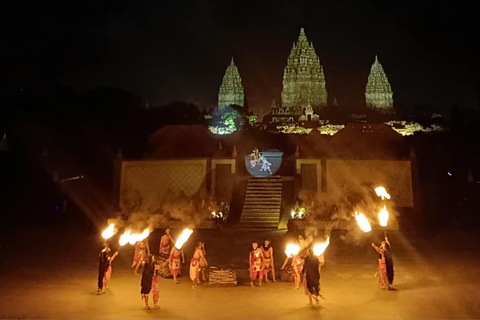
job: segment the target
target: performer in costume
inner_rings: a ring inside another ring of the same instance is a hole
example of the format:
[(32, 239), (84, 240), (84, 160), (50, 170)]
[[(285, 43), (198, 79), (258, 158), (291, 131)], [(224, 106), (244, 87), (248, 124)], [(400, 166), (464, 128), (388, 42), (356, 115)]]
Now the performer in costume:
[(194, 254), (191, 260), (190, 267), (190, 277), (193, 283), (192, 286), (193, 288), (197, 288), (197, 287), (199, 280), (200, 263), (203, 259), (207, 267), (208, 263), (203, 253), (202, 244), (203, 243), (199, 242), (196, 247)]
[(171, 249), (175, 242), (170, 234), (170, 229), (166, 229), (165, 232), (165, 234), (161, 237), (160, 244), (159, 253), (164, 256), (167, 257), (170, 255)]
[(157, 260), (156, 260), (154, 264), (155, 265), (153, 278), (152, 283), (152, 290), (151, 290), (153, 295), (154, 307), (156, 309), (160, 308), (158, 304), (159, 298), (159, 294), (158, 279), (159, 275), (160, 265)]
[(150, 250), (148, 240), (148, 238), (145, 238), (144, 240), (136, 242), (135, 246), (135, 250), (132, 267), (135, 267), (134, 273), (137, 274), (138, 269), (140, 265), (144, 265), (146, 260), (147, 256), (150, 255)]
[(149, 301), (149, 294), (152, 289), (153, 279), (154, 274), (155, 270), (155, 259), (153, 255), (149, 255), (146, 260), (145, 265), (142, 272), (141, 287), (141, 296), (142, 300), (145, 300), (145, 309), (150, 310), (149, 304), (148, 299)]
[(261, 286), (262, 280), (263, 279), (265, 263), (264, 258), (262, 251), (258, 246), (258, 242), (253, 242), (252, 245), (252, 249), (249, 254), (250, 274), (251, 281), (249, 286), (253, 287), (253, 282), (258, 276), (259, 280), (259, 286)]
[(109, 266), (109, 253), (110, 249), (108, 244), (106, 243), (105, 243), (100, 254), (99, 255), (99, 264), (98, 279), (98, 283), (97, 281), (98, 286), (97, 295), (104, 293), (103, 289), (105, 276)]
[(382, 289), (390, 290), (390, 286), (393, 282), (394, 275), (393, 268), (393, 262), (389, 242), (386, 236), (384, 242), (383, 240), (379, 248), (372, 242), (372, 247), (379, 253), (378, 264), (379, 262), (378, 271), (379, 283)]
[(201, 280), (205, 282), (207, 281), (206, 279), (205, 272), (208, 265), (206, 258), (205, 242), (200, 242), (201, 244), (201, 249), (203, 254), (203, 258), (202, 256), (200, 257), (199, 266), (199, 271), (200, 275), (199, 277), (199, 281)]
[(275, 271), (273, 255), (273, 249), (270, 244), (270, 240), (265, 240), (264, 245), (261, 249), (265, 260), (265, 269), (264, 267), (265, 275), (264, 273), (265, 278), (265, 282), (268, 283), (268, 274), (270, 270), (272, 274), (272, 278), (274, 283), (276, 282), (275, 277)]
[(316, 303), (320, 302), (318, 298), (320, 294), (320, 286), (321, 268), (324, 264), (324, 253), (317, 258), (313, 253), (312, 247), (307, 250), (307, 255), (304, 261), (303, 274), (303, 284), (305, 289), (305, 293), (308, 297), (309, 301), (309, 306), (313, 306), (312, 297), (315, 299)]
[[(109, 283), (111, 278), (112, 270), (112, 262), (118, 254), (118, 251), (111, 256), (107, 258), (108, 260), (108, 267), (104, 277), (104, 283), (103, 287), (107, 289), (109, 289)], [(110, 251), (110, 249), (107, 250)]]
[(294, 289), (299, 289), (301, 279), (301, 275), (303, 270), (305, 251), (303, 250), (299, 252), (299, 254), (293, 256), (292, 261), (292, 266), (295, 284)]
[(178, 284), (180, 283), (177, 279), (177, 275), (178, 277), (181, 273), (181, 264), (186, 262), (185, 261), (183, 249), (178, 249), (174, 246), (171, 250), (169, 259), (170, 269), (172, 274), (174, 278), (173, 281)]

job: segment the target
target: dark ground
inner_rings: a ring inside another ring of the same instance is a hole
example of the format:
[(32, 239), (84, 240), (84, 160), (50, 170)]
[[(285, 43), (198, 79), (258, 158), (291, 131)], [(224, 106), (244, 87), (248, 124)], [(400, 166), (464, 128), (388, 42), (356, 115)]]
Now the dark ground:
[[(140, 296), (140, 276), (135, 276), (130, 268), (133, 251), (131, 246), (123, 247), (114, 263), (110, 292), (96, 297), (97, 257), (102, 240), (96, 236), (88, 236), (73, 228), (5, 229), (1, 234), (0, 317), (5, 318), (297, 318), (480, 318), (480, 298), (478, 285), (480, 278), (478, 232), (445, 231), (428, 235), (404, 237), (400, 231), (388, 233), (394, 251), (395, 273), (394, 291), (385, 292), (379, 289), (376, 277), (376, 254), (370, 246), (372, 240), (378, 241), (383, 234), (363, 235), (359, 245), (347, 245), (341, 240), (338, 232), (334, 233), (326, 253), (326, 264), (322, 271), (322, 290), (324, 298), (315, 308), (306, 307), (307, 299), (302, 290), (294, 290), (291, 283), (267, 283), (260, 288), (247, 286), (246, 271), (250, 239), (262, 240), (267, 237), (273, 240), (277, 272), (285, 257), (283, 253), (285, 232), (246, 232), (225, 230), (222, 234), (206, 231), (195, 231), (185, 249), (187, 263), (191, 257), (194, 242), (199, 239), (206, 240), (207, 255), (210, 265), (217, 266), (235, 265), (240, 282), (237, 287), (213, 287), (203, 283), (198, 290), (192, 289), (186, 265), (179, 285), (175, 285), (171, 279), (160, 279), (160, 310), (145, 311)], [(158, 250), (158, 232), (152, 234), (151, 245), (153, 251)]]

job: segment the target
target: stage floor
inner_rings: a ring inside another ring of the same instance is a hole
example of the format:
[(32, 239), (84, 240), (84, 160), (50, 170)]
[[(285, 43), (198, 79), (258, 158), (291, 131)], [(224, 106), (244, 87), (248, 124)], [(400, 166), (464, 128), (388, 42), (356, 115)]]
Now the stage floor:
[[(374, 276), (377, 264), (377, 255), (370, 246), (371, 240), (377, 240), (380, 234), (365, 236), (358, 245), (347, 245), (334, 235), (326, 252), (326, 264), (322, 271), (321, 287), (324, 299), (314, 308), (306, 307), (307, 299), (302, 288), (294, 291), (292, 283), (269, 283), (259, 287), (249, 288), (247, 279), (240, 277), (241, 283), (235, 287), (213, 287), (203, 283), (198, 289), (192, 289), (186, 267), (178, 285), (170, 279), (160, 279), (160, 310), (145, 311), (140, 296), (140, 276), (135, 276), (131, 268), (132, 247), (123, 247), (113, 265), (113, 274), (109, 292), (100, 296), (95, 295), (96, 287), (98, 250), (101, 240), (96, 237), (87, 237), (74, 230), (37, 229), (4, 231), (1, 237), (2, 251), (0, 297), (0, 317), (5, 318), (72, 318), (119, 319), (144, 318), (325, 318), (375, 318), (379, 319), (406, 318), (480, 318), (480, 268), (479, 242), (473, 233), (450, 232), (425, 239), (406, 238), (399, 231), (390, 235), (394, 254), (395, 272), (394, 290), (386, 292), (378, 288), (378, 281)], [(239, 269), (246, 269), (250, 239), (271, 238), (274, 243), (277, 272), (285, 257), (281, 249), (284, 233), (244, 233), (241, 238), (238, 231), (219, 234), (209, 231), (199, 231), (186, 248), (186, 260), (189, 261), (195, 240), (206, 240), (207, 256), (211, 265), (233, 265)], [(11, 238), (13, 232), (17, 232), (17, 238)]]

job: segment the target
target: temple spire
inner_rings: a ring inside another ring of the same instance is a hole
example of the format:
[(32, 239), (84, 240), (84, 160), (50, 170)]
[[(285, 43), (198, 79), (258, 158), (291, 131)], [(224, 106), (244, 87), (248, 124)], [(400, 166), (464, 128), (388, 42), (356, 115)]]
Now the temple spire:
[(327, 103), (327, 97), (325, 77), (323, 71), (319, 58), (316, 53), (312, 42), (308, 41), (304, 28), (301, 28), (297, 43), (293, 44), (290, 54), (287, 60), (287, 65), (284, 71), (283, 84), (283, 88), (281, 96), (282, 100), (282, 106), (292, 110), (286, 110), (287, 113), (297, 113), (301, 108), (295, 111), (291, 108), (301, 107), (306, 108), (309, 102), (313, 108), (322, 107), (326, 107)]
[(372, 65), (370, 73), (368, 78), (365, 95), (366, 108), (382, 113), (394, 113), (395, 111), (393, 105), (393, 93), (383, 68), (378, 59), (378, 55), (375, 55), (375, 60)]
[(232, 55), (230, 64), (227, 68), (219, 91), (218, 98), (218, 107), (222, 108), (227, 106), (234, 105), (244, 106), (244, 91), (240, 76), (238, 70), (237, 66), (235, 66), (233, 57)]

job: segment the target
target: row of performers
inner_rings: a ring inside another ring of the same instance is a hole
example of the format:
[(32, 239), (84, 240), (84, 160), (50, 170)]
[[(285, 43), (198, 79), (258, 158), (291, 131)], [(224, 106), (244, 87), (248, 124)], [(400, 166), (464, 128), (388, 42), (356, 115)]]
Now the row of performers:
[[(147, 252), (145, 258), (140, 261), (143, 268), (141, 282), (141, 296), (145, 303), (145, 309), (150, 309), (149, 304), (149, 297), (150, 291), (153, 295), (154, 308), (159, 308), (158, 303), (159, 299), (158, 278), (160, 275), (161, 266), (165, 263), (160, 260), (157, 260), (154, 255)], [(112, 262), (118, 254), (118, 251), (113, 254), (107, 242), (103, 247), (99, 257), (99, 265), (98, 288), (97, 295), (104, 294), (109, 287), (112, 271)], [(205, 282), (205, 269), (208, 265), (204, 243), (198, 242), (194, 254), (190, 262), (189, 276), (193, 283), (192, 287), (196, 289), (202, 275)], [(175, 282), (179, 283), (176, 277), (181, 273), (181, 263), (185, 261), (183, 250), (172, 247), (170, 257), (167, 261)], [(144, 244), (140, 246), (140, 251), (148, 250), (148, 241), (139, 241)]]

